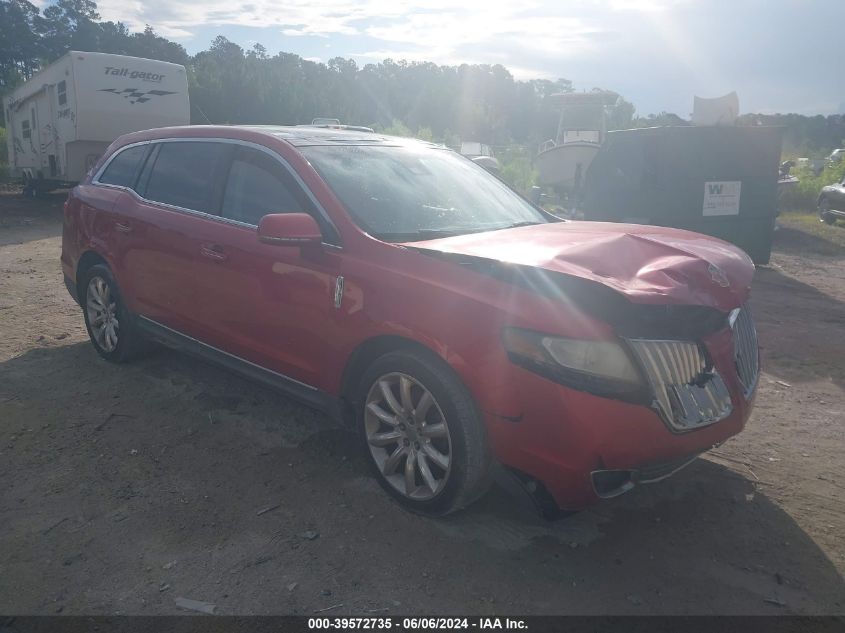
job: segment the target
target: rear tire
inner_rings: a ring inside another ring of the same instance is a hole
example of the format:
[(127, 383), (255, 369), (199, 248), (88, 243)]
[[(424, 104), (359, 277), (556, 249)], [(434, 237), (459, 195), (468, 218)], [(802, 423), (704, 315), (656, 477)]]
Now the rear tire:
[(87, 330), (92, 343), (99, 355), (110, 362), (125, 363), (137, 357), (143, 349), (143, 339), (135, 323), (134, 317), (126, 307), (116, 282), (108, 266), (100, 263), (86, 270), (83, 275), (80, 300)]
[(401, 350), (388, 353), (376, 359), (363, 375), (355, 399), (357, 426), (366, 456), (380, 485), (405, 508), (417, 513), (433, 516), (442, 516), (466, 507), (484, 494), (492, 483), (492, 460), (483, 421), (469, 392), (451, 368), (434, 354), (413, 350)]

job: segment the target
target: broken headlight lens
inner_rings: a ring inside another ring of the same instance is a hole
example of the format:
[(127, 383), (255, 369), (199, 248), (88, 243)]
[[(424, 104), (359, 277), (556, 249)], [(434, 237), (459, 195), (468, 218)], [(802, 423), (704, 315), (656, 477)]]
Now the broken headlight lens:
[(503, 333), (503, 343), (512, 362), (561, 384), (598, 395), (645, 403), (649, 401), (647, 384), (639, 369), (623, 346), (617, 342), (574, 339), (545, 335), (541, 333), (515, 328), (506, 328)]

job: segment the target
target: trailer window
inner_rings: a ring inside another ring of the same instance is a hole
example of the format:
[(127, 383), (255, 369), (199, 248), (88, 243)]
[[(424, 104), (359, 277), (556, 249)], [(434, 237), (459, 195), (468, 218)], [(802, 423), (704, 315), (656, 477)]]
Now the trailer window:
[(31, 139), (31, 135), (30, 120), (22, 120), (21, 126), (22, 130), (22, 137), (25, 139)]
[(134, 185), (136, 175), (145, 155), (149, 148), (149, 145), (142, 145), (127, 148), (116, 155), (110, 162), (98, 179), (98, 183), (108, 184), (132, 188)]
[(183, 208), (216, 215), (216, 200), (234, 145), (212, 142), (181, 142), (162, 142), (144, 192), (141, 195), (150, 200)]
[(58, 97), (58, 103), (60, 106), (67, 104), (67, 91), (66, 82), (67, 81), (63, 80), (58, 83), (57, 93)]

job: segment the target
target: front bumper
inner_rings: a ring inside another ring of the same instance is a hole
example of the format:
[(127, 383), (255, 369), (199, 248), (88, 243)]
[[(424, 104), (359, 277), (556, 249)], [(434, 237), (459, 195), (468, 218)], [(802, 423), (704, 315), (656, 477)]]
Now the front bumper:
[[(504, 417), (486, 413), (486, 421), (494, 452), (500, 462), (541, 482), (561, 509), (578, 509), (610, 496), (617, 496), (638, 484), (658, 480), (670, 475), (690, 462), (698, 455), (720, 444), (743, 429), (753, 406), (753, 392), (747, 395), (734, 369), (732, 336), (730, 331), (713, 335), (707, 344), (730, 394), (732, 410), (719, 421), (684, 432), (671, 428), (654, 408), (597, 396), (560, 385), (515, 365), (509, 376), (513, 392), (517, 393), (521, 407), (521, 415)], [(611, 475), (599, 475), (599, 486), (594, 473), (622, 472), (614, 479)]]
[(637, 485), (655, 483), (663, 480), (673, 475), (695, 461), (699, 454), (695, 454), (669, 462), (654, 464), (647, 464), (634, 469), (596, 470), (591, 473), (591, 480), (594, 491), (597, 497), (604, 499), (616, 497), (632, 489)]

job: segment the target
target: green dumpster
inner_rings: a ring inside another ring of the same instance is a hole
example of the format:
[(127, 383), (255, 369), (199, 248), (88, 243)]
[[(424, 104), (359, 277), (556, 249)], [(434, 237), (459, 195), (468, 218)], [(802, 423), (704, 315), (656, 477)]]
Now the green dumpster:
[(714, 236), (736, 244), (748, 253), (755, 263), (764, 264), (769, 262), (777, 201), (777, 179), (781, 148), (782, 128), (766, 126), (742, 127), (713, 127), (671, 126), (609, 132), (602, 147), (593, 160), (586, 174), (583, 191), (582, 208), (585, 218), (591, 220), (638, 223), (681, 228)]

